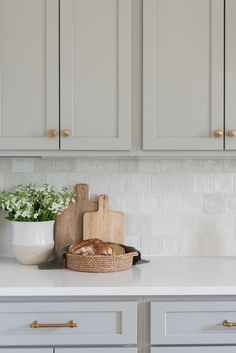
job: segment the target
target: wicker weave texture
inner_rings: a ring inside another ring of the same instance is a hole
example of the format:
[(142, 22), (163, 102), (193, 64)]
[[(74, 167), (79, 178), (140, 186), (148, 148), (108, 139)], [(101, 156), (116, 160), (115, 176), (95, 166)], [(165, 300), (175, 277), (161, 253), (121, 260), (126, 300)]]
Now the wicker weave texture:
[(66, 267), (71, 270), (83, 272), (94, 272), (98, 273), (111, 272), (116, 272), (126, 270), (131, 268), (133, 261), (133, 257), (139, 254), (136, 252), (131, 252), (123, 255), (113, 255), (109, 256), (101, 255), (82, 255), (66, 254)]

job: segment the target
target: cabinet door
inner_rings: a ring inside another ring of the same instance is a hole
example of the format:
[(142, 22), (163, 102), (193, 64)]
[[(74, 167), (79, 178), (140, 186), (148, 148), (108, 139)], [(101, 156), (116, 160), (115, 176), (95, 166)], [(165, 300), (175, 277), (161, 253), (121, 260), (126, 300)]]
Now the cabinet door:
[(112, 347), (106, 348), (102, 347), (104, 348), (59, 348), (55, 349), (55, 353), (137, 353), (137, 348), (122, 348)]
[(53, 353), (53, 349), (51, 348), (0, 348), (0, 353)]
[[(226, 76), (225, 89), (226, 89), (225, 100), (225, 110), (226, 108), (225, 117), (226, 139), (225, 148), (228, 150), (236, 150), (236, 94), (236, 46), (235, 42), (236, 24), (235, 18), (236, 18), (236, 0), (226, 0), (226, 60), (225, 58), (226, 66), (225, 72)], [(234, 133), (230, 136), (228, 135), (231, 130)]]
[[(104, 302), (91, 301), (87, 302), (83, 301), (42, 302), (26, 302), (25, 303), (15, 302), (8, 305), (5, 303), (0, 303), (0, 345), (5, 346), (11, 346), (13, 341), (15, 346), (40, 346), (43, 344), (50, 347), (59, 346), (74, 346), (101, 345), (105, 346), (112, 345), (137, 345), (137, 305), (136, 301), (102, 301)], [(54, 328), (50, 327), (40, 328), (36, 328), (30, 324), (36, 321), (42, 324), (65, 324), (74, 320), (77, 324), (74, 328), (63, 327), (65, 326)]]
[[(61, 92), (61, 150), (129, 150), (131, 146), (131, 0), (61, 0)], [(69, 130), (70, 136), (63, 136), (63, 129)]]
[(150, 340), (152, 345), (223, 345), (236, 345), (236, 327), (225, 327), (224, 324), (225, 319), (235, 323), (236, 319), (236, 302), (232, 301), (221, 301), (163, 301), (151, 302), (150, 313), (151, 313), (150, 334)]
[(54, 129), (58, 132), (59, 122), (58, 61), (58, 0), (0, 0), (0, 149), (9, 150), (32, 150), (59, 149), (59, 137), (47, 138), (48, 130)]
[(223, 136), (217, 138), (213, 135), (217, 129), (223, 130), (223, 99), (224, 37), (224, 0), (144, 0), (144, 74), (143, 143), (144, 150), (223, 150)]
[(199, 347), (152, 347), (151, 349), (151, 353), (231, 353), (235, 352), (236, 347), (223, 346), (215, 347), (217, 346), (212, 347), (206, 346), (203, 346)]

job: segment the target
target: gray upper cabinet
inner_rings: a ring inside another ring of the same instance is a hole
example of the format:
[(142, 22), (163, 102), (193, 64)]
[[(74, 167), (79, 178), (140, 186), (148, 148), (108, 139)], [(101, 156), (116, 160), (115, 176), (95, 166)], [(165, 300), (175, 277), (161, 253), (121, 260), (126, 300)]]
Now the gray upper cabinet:
[(236, 23), (236, 0), (226, 0), (226, 37), (226, 68), (225, 75), (226, 73), (225, 82), (226, 96), (225, 103), (225, 121), (226, 135), (225, 148), (228, 150), (236, 150), (236, 86), (236, 47), (235, 43)]
[(0, 0), (0, 155), (65, 155), (69, 154), (80, 155), (174, 155), (229, 156), (236, 153), (236, 46), (235, 42), (236, 22), (236, 0), (41, 0)]
[[(58, 0), (0, 0), (0, 150), (51, 150), (58, 149), (59, 141), (58, 133), (59, 127), (59, 98), (58, 91), (59, 87), (58, 78), (59, 63), (58, 46)], [(51, 135), (58, 134), (53, 138), (49, 138), (48, 133), (52, 128)]]
[(60, 48), (61, 80), (61, 150), (129, 150), (131, 146), (131, 0), (61, 0), (61, 22), (60, 32), (61, 44)]
[[(143, 87), (144, 98), (143, 111), (143, 150), (223, 150), (224, 111), (223, 107), (224, 85), (224, 0), (144, 0), (143, 15), (144, 62)], [(235, 9), (235, 0), (230, 0)], [(220, 137), (216, 137), (218, 128)], [(236, 54), (236, 45), (233, 52)]]

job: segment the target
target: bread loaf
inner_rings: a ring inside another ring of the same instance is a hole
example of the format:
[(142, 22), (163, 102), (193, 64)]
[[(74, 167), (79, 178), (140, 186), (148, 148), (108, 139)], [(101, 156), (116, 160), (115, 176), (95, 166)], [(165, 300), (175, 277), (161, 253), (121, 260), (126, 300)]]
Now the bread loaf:
[(76, 243), (71, 245), (69, 248), (69, 253), (73, 254), (78, 253), (81, 248), (87, 246), (88, 246), (93, 244), (103, 242), (99, 239), (95, 238), (94, 239), (90, 239), (82, 241)]
[(95, 238), (94, 239), (90, 239), (78, 242), (79, 243), (72, 244), (69, 248), (69, 253), (79, 255), (121, 255), (125, 253), (125, 249), (121, 246), (119, 244), (113, 243), (106, 243), (99, 239)]
[(96, 255), (112, 255), (113, 253), (112, 247), (106, 243), (102, 242), (95, 244), (95, 249)]
[(109, 243), (110, 248), (111, 247), (113, 251), (113, 255), (121, 255), (125, 254), (125, 251), (124, 247), (120, 246), (119, 244), (113, 243)]

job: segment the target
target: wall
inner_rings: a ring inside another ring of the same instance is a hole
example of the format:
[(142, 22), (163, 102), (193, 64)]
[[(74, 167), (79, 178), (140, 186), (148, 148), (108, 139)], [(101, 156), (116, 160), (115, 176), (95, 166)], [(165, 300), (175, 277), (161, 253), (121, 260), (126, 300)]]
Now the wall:
[[(88, 183), (90, 187), (92, 199), (96, 199), (97, 194), (106, 193), (110, 195), (111, 205), (114, 210), (123, 210), (126, 214), (126, 243), (137, 246), (145, 255), (168, 255), (172, 256), (193, 255), (236, 255), (236, 191), (235, 187), (236, 169), (236, 160), (171, 160), (149, 159), (72, 159), (66, 160), (56, 159), (0, 159), (0, 190), (10, 190), (19, 184), (31, 183), (48, 183), (59, 187), (67, 184), (71, 189), (77, 182)], [(0, 255), (11, 255), (11, 225), (2, 216), (0, 222)]]

